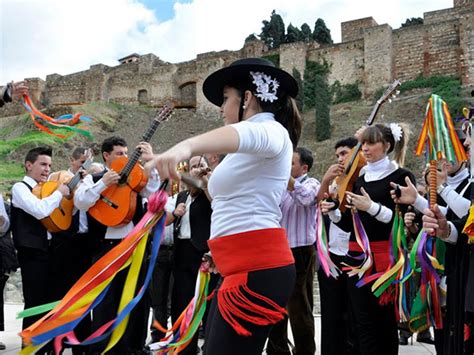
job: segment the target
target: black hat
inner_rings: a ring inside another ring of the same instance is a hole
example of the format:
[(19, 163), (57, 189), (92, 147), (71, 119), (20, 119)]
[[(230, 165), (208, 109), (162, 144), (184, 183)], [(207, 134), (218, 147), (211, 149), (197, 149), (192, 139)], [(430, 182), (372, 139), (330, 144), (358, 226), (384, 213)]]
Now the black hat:
[[(288, 73), (278, 68), (270, 61), (260, 58), (246, 58), (235, 61), (227, 67), (221, 69), (213, 73), (207, 77), (203, 84), (203, 93), (209, 101), (218, 106), (221, 106), (223, 101), (223, 88), (227, 85), (249, 88), (253, 78), (249, 72), (260, 73), (269, 76), (272, 80), (276, 80), (277, 84), (276, 93), (279, 98), (282, 91), (294, 98), (298, 92), (298, 85), (295, 79)], [(257, 85), (253, 84), (256, 90)]]

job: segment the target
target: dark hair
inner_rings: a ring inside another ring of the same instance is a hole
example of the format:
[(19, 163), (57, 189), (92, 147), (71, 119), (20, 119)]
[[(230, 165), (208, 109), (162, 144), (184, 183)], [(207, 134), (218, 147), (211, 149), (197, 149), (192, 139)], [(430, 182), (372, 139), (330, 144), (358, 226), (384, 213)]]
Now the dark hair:
[(101, 154), (103, 155), (104, 152), (110, 153), (114, 150), (114, 146), (118, 146), (127, 147), (127, 145), (126, 141), (122, 138), (118, 136), (111, 136), (113, 137), (106, 138), (103, 142), (101, 148)]
[(79, 147), (75, 148), (71, 155), (73, 159), (77, 159), (81, 158), (81, 156), (85, 154), (87, 150), (85, 147)]
[(308, 166), (308, 170), (309, 172), (312, 167), (314, 159), (313, 158), (313, 154), (310, 150), (303, 147), (299, 147), (295, 149), (295, 153), (298, 153), (300, 158), (300, 164), (302, 165), (306, 165)]
[(37, 147), (32, 149), (28, 151), (25, 157), (25, 162), (35, 163), (39, 156), (41, 155), (45, 155), (51, 157), (52, 157), (52, 148), (47, 146), (42, 146), (44, 147)]
[(366, 128), (362, 133), (359, 139), (362, 144), (365, 143), (374, 144), (380, 142), (384, 144), (389, 143), (390, 146), (387, 152), (389, 155), (393, 150), (394, 154), (394, 160), (401, 166), (403, 166), (408, 142), (409, 134), (409, 129), (407, 125), (402, 124), (398, 124), (402, 129), (402, 135), (399, 141), (395, 142), (395, 140), (390, 127), (386, 126), (382, 124), (377, 124)]
[(269, 112), (275, 114), (275, 120), (284, 126), (288, 132), (294, 148), (296, 148), (300, 138), (302, 129), (302, 125), (301, 116), (296, 104), (295, 100), (280, 88), (277, 95), (278, 99), (273, 102), (261, 100), (258, 96), (256, 96), (255, 86), (252, 82), (251, 76), (249, 75), (246, 81), (239, 78), (238, 82), (229, 82), (227, 85), (236, 89), (239, 93), (241, 98), (241, 102), (239, 110), (239, 119), (241, 119), (243, 112), (243, 96), (246, 90), (250, 90), (259, 104), (263, 112)]
[(340, 147), (347, 147), (352, 148), (356, 146), (358, 142), (358, 140), (354, 137), (349, 137), (340, 140), (336, 142), (334, 149), (336, 150)]

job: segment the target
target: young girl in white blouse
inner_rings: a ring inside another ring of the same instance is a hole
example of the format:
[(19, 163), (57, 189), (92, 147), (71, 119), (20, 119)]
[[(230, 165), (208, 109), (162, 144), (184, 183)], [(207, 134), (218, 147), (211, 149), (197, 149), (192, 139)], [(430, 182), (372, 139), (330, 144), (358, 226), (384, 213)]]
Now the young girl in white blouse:
[(281, 216), (279, 204), (290, 177), (292, 154), (301, 133), (301, 121), (294, 100), (298, 90), (297, 82), (289, 73), (275, 67), (270, 61), (257, 58), (247, 58), (235, 62), (230, 65), (211, 74), (203, 83), (203, 93), (209, 101), (220, 107), (225, 126), (181, 142), (162, 154), (156, 156), (148, 167), (157, 167), (161, 178), (179, 178), (175, 168), (177, 163), (192, 156), (207, 153), (226, 153), (224, 160), (217, 166), (210, 179), (208, 189), (212, 199), (213, 210), (209, 245), (216, 268), (224, 278), (212, 302), (207, 324), (205, 354), (261, 354), (271, 326), (284, 317), (286, 304), (293, 289), (295, 276), (294, 262), (285, 233), (279, 223)]

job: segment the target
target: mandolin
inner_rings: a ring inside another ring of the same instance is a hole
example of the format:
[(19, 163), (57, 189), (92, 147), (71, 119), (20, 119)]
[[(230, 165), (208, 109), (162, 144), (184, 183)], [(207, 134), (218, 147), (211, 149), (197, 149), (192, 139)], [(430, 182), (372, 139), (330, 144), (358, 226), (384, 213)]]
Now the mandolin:
[(47, 197), (54, 193), (60, 184), (66, 184), (72, 193), (68, 197), (63, 197), (58, 207), (47, 217), (41, 220), (42, 224), (46, 227), (49, 232), (55, 233), (68, 230), (71, 226), (74, 207), (73, 191), (82, 179), (82, 171), (88, 169), (93, 161), (90, 150), (88, 154), (89, 158), (81, 165), (81, 168), (71, 177), (67, 171), (61, 171), (51, 174), (51, 180), (39, 184), (33, 189), (32, 193), (38, 198), (42, 199)]
[[(352, 149), (350, 157), (347, 160), (343, 172), (335, 181), (336, 185), (335, 189), (337, 192), (337, 198), (339, 201), (339, 207), (342, 211), (345, 210), (345, 204), (343, 203), (345, 196), (345, 192), (352, 190), (353, 184), (359, 175), (360, 170), (366, 163), (364, 158), (361, 153), (362, 144), (360, 142)], [(395, 80), (387, 89), (383, 94), (376, 102), (366, 122), (366, 126), (372, 125), (382, 105), (388, 101), (391, 101), (391, 98), (396, 96), (398, 86), (402, 85), (399, 80)]]
[[(136, 207), (136, 194), (141, 191), (147, 182), (147, 178), (141, 165), (137, 163), (141, 155), (141, 150), (136, 148), (130, 158), (122, 157), (115, 159), (111, 164), (111, 169), (119, 173), (120, 179), (118, 183), (110, 186), (102, 192), (100, 197), (95, 204), (88, 211), (92, 217), (104, 225), (113, 227), (128, 224), (132, 219), (135, 213)], [(141, 141), (149, 142), (161, 122), (165, 121), (172, 114), (173, 106), (171, 103), (166, 103), (152, 122), (150, 126), (143, 136)]]

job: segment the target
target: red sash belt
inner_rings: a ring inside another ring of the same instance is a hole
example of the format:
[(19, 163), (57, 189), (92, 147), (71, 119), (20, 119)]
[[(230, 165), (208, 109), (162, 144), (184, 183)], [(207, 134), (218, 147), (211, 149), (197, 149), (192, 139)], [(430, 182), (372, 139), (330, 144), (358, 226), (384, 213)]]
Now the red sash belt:
[[(375, 268), (377, 272), (381, 272), (386, 271), (390, 264), (389, 241), (370, 241), (370, 247), (374, 257), (375, 264)], [(349, 241), (349, 251), (362, 253), (362, 249), (360, 247), (357, 242), (353, 241)]]
[(278, 323), (287, 313), (285, 309), (268, 298), (249, 289), (247, 285), (248, 272), (275, 268), (294, 264), (294, 259), (288, 244), (285, 230), (281, 228), (273, 228), (250, 231), (231, 235), (209, 240), (208, 244), (211, 251), (213, 260), (218, 270), (224, 278), (223, 282), (217, 294), (218, 308), (222, 316), (233, 328), (240, 335), (248, 336), (252, 334), (240, 324), (237, 318), (261, 326)]

